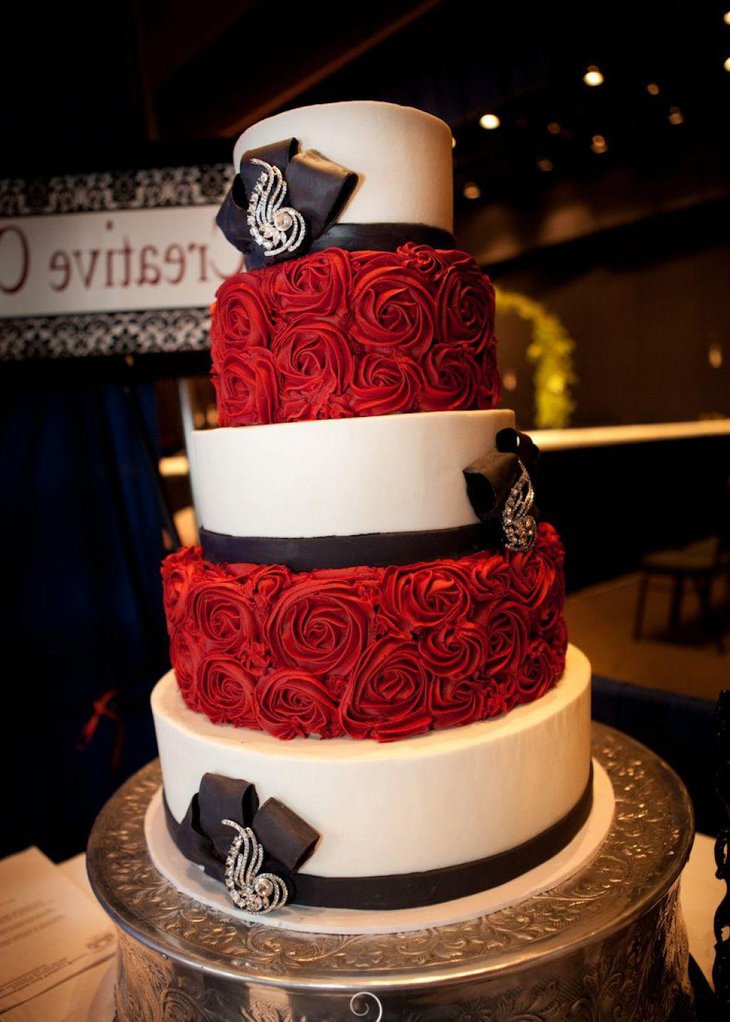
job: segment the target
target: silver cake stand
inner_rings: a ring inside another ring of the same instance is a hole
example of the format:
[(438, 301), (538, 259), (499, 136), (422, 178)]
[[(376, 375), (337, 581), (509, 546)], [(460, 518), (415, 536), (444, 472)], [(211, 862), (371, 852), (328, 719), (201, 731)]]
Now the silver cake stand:
[[(147, 851), (143, 829), (144, 813), (161, 780), (158, 764), (152, 763), (127, 782), (100, 813), (89, 842), (88, 867), (93, 889), (119, 929), (117, 1022), (336, 1022), (360, 1018), (372, 1022), (442, 1022), (661, 1022), (693, 1019), (686, 934), (678, 906), (679, 875), (691, 848), (693, 824), (688, 794), (675, 774), (654, 754), (619, 732), (594, 724), (593, 753), (610, 775), (617, 800), (613, 826), (593, 861), (560, 886), (508, 909), (466, 922), (401, 934), (359, 935), (308, 934), (237, 921), (179, 893), (155, 869)], [(545, 764), (544, 784), (550, 784), (549, 764)]]

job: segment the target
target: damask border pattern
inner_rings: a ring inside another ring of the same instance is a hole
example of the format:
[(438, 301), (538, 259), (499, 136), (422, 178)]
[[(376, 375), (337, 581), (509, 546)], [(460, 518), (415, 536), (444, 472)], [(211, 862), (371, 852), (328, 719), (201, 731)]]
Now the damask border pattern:
[(0, 361), (18, 361), (86, 357), (138, 355), (206, 351), (210, 345), (210, 309), (184, 308), (19, 318), (0, 320)]
[(39, 215), (178, 207), (196, 205), (219, 204), (229, 186), (233, 175), (232, 164), (212, 164), (207, 165), (112, 171), (95, 173), (59, 175), (31, 178), (0, 178), (0, 217), (5, 218)]

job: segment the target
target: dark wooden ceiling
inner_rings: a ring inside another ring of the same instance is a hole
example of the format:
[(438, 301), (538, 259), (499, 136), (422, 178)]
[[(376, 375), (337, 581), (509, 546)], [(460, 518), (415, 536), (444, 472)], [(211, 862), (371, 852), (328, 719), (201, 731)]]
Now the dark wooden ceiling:
[(730, 0), (593, 0), (588, 4), (559, 0), (539, 5), (467, 0), (371, 0), (367, 3), (259, 0), (124, 0), (102, 7), (94, 0), (39, 7), (18, 1), (4, 12), (5, 44), (0, 70), (0, 102), (6, 161), (15, 158), (17, 149), (35, 152), (94, 145), (111, 146), (147, 140), (179, 141), (232, 136), (260, 117), (302, 102), (371, 97), (415, 104), (444, 117), (456, 130), (487, 105), (505, 105), (528, 94), (548, 90), (580, 75), (587, 63), (600, 63), (614, 74), (691, 80), (697, 67), (722, 69), (722, 60), (730, 54), (730, 28), (721, 18)]
[(174, 4), (162, 0), (146, 3), (140, 1), (135, 9), (149, 135), (155, 138), (232, 136), (253, 122), (295, 102), (300, 94), (320, 84), (439, 6), (439, 0), (373, 0), (360, 6), (354, 18), (351, 4), (277, 4), (269, 0), (247, 0), (243, 3), (215, 0), (205, 5), (189, 0)]
[[(367, 3), (267, 0), (123, 0), (101, 9), (97, 0), (39, 8), (18, 1), (5, 14), (6, 44), (0, 68), (0, 119), (4, 128), (0, 175), (137, 163), (157, 159), (230, 158), (230, 139), (253, 122), (280, 109), (311, 103), (370, 98), (414, 105), (446, 119), (455, 135), (455, 180), (459, 223), (489, 234), (482, 213), (497, 198), (527, 211), (558, 185), (574, 189), (578, 204), (588, 181), (596, 208), (605, 204), (597, 179), (605, 177), (616, 195), (638, 176), (650, 195), (659, 172), (680, 167), (678, 180), (665, 185), (675, 205), (728, 193), (730, 143), (726, 129), (730, 107), (730, 74), (722, 68), (730, 53), (730, 26), (724, 19), (730, 0), (554, 0), (549, 4), (520, 4), (507, 0), (371, 0)], [(598, 64), (607, 76), (603, 87), (589, 90), (581, 79), (588, 64)], [(500, 114), (500, 130), (483, 131), (478, 118), (486, 109)], [(607, 140), (601, 154), (591, 148), (595, 134)], [(648, 82), (661, 83), (657, 97), (646, 92)], [(463, 196), (467, 185), (481, 196), (476, 202)]]

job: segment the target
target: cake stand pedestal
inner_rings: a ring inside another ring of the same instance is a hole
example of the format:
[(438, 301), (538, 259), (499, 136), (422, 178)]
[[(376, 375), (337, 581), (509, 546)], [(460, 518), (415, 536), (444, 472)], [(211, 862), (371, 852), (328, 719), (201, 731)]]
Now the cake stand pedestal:
[(239, 921), (184, 896), (160, 876), (149, 858), (144, 835), (144, 814), (160, 782), (159, 766), (153, 762), (128, 781), (101, 811), (90, 838), (87, 867), (94, 890), (119, 929), (117, 1022), (349, 1022), (359, 1018), (372, 1022), (626, 1022), (678, 1022), (693, 1019), (686, 934), (678, 905), (679, 877), (692, 843), (692, 812), (687, 793), (675, 774), (653, 753), (617, 731), (594, 724), (593, 755), (606, 768), (615, 790), (616, 806), (612, 827), (592, 862), (556, 888), (491, 915), (441, 927), (398, 934), (336, 935), (297, 932)]

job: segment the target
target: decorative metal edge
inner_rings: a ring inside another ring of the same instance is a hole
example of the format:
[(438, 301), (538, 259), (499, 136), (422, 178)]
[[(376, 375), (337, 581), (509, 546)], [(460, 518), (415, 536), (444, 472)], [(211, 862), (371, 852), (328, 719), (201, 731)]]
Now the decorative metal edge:
[(0, 362), (20, 362), (41, 359), (117, 356), (206, 351), (210, 346), (210, 309), (192, 307), (183, 309), (159, 309), (51, 316), (35, 316), (4, 319), (0, 321)]
[(358, 985), (333, 991), (312, 989), (303, 994), (256, 986), (240, 976), (236, 982), (221, 981), (207, 973), (188, 969), (171, 958), (161, 957), (122, 932), (119, 936), (119, 977), (115, 994), (118, 1022), (170, 1022), (268, 1022), (336, 1022), (354, 1022), (354, 1017), (409, 1022), (564, 1022), (568, 1019), (599, 1022), (697, 1022), (689, 979), (687, 938), (677, 905), (677, 884), (648, 912), (622, 934), (519, 973), (510, 972), (466, 984), (403, 990), (379, 989), (379, 996), (361, 986), (368, 978), (361, 974)]
[(441, 927), (396, 934), (332, 935), (300, 933), (240, 922), (182, 895), (158, 874), (147, 853), (143, 828), (144, 812), (161, 779), (157, 763), (150, 764), (131, 779), (102, 810), (91, 834), (88, 853), (89, 876), (97, 896), (117, 924), (144, 945), (206, 971), (266, 985), (300, 989), (362, 984), (362, 970), (367, 969), (369, 990), (457, 982), (503, 970), (515, 970), (615, 933), (650, 910), (676, 881), (688, 856), (694, 831), (691, 804), (682, 783), (662, 760), (630, 738), (602, 725), (594, 725), (594, 754), (608, 772), (616, 794), (616, 810), (610, 832), (592, 862), (556, 888), (489, 916)]
[(91, 173), (0, 179), (0, 218), (154, 208), (169, 208), (220, 203), (233, 178), (233, 167), (226, 163), (188, 166), (122, 170)]

